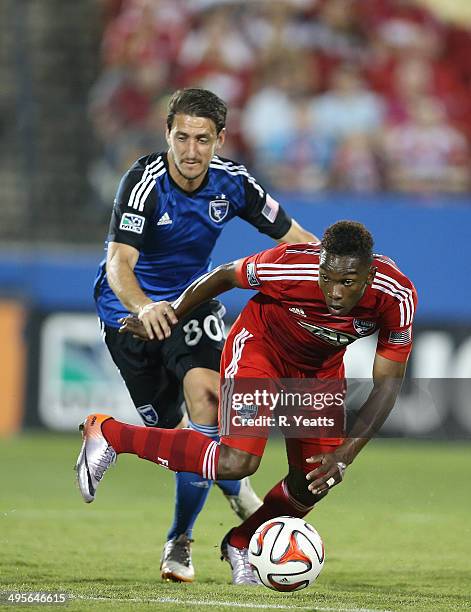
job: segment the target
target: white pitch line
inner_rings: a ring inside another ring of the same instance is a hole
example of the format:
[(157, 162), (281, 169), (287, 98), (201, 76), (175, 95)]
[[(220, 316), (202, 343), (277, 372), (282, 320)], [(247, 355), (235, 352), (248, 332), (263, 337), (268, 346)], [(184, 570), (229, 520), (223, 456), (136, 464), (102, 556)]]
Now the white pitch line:
[(296, 610), (314, 612), (393, 612), (389, 610), (381, 610), (365, 608), (305, 606), (299, 606), (275, 604), (254, 604), (226, 601), (181, 599), (181, 598), (164, 597), (154, 598), (125, 598), (103, 597), (97, 597), (74, 595), (70, 595), (71, 599), (76, 599), (92, 601), (118, 602), (139, 603), (166, 604), (171, 604), (214, 607), (218, 606), (223, 607), (253, 609), (286, 610)]

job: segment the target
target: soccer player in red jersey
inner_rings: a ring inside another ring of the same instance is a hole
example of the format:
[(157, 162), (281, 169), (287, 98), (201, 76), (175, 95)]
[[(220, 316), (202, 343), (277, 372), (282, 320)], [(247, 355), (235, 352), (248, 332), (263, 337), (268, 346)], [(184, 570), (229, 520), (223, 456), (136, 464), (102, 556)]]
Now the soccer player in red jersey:
[[(342, 479), (345, 471), (368, 441), (379, 429), (392, 409), (400, 389), (412, 343), (412, 325), (417, 299), (414, 286), (389, 258), (372, 254), (373, 240), (365, 226), (351, 221), (340, 221), (327, 229), (320, 243), (282, 245), (219, 267), (193, 283), (173, 304), (161, 302), (158, 314), (162, 332), (167, 338), (178, 319), (202, 302), (235, 287), (258, 290), (235, 322), (226, 341), (221, 362), (221, 379), (300, 379), (341, 380), (344, 376), (343, 357), (347, 346), (356, 339), (379, 331), (373, 370), (373, 387), (346, 438), (303, 437), (286, 439), (289, 468), (288, 475), (268, 492), (261, 507), (249, 518), (225, 536), (221, 548), (223, 557), (230, 562), (235, 584), (257, 584), (247, 557), (248, 542), (257, 527), (268, 519), (281, 515), (303, 517)], [(190, 429), (166, 430), (133, 426), (121, 423), (106, 415), (89, 415), (83, 426), (83, 446), (77, 462), (78, 482), (84, 498), (93, 496), (103, 474), (119, 453), (132, 453), (175, 471), (181, 470), (199, 473), (206, 478), (241, 478), (257, 471), (267, 440), (265, 435), (237, 436), (229, 433), (231, 403), (220, 400), (219, 419), (221, 438), (216, 442)], [(123, 319), (123, 330), (147, 339), (145, 329), (137, 318)]]

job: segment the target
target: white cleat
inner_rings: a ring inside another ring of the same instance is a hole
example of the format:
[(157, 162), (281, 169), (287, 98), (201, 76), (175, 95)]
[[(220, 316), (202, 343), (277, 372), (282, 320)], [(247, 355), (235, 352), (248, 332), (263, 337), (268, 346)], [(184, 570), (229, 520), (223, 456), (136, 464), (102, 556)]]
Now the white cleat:
[(225, 495), (232, 509), (239, 518), (243, 521), (252, 515), (263, 503), (252, 488), (249, 477), (246, 477), (240, 480), (241, 485), (240, 490), (238, 495)]
[(248, 586), (258, 586), (260, 583), (253, 570), (248, 558), (248, 549), (246, 548), (239, 549), (229, 544), (230, 531), (223, 539), (221, 545), (221, 560), (224, 560), (228, 562), (231, 568), (232, 574), (232, 584)]
[(193, 582), (195, 577), (194, 569), (191, 557), (191, 543), (193, 540), (189, 539), (186, 534), (182, 534), (176, 538), (167, 541), (164, 547), (160, 566), (162, 579), (175, 582)]
[(112, 447), (106, 440), (102, 433), (101, 426), (103, 422), (111, 417), (101, 414), (92, 414), (87, 417), (84, 422), (79, 428), (82, 432), (83, 442), (75, 467), (78, 485), (83, 498), (86, 503), (91, 503), (95, 498), (97, 487), (107, 469), (116, 462), (116, 453)]

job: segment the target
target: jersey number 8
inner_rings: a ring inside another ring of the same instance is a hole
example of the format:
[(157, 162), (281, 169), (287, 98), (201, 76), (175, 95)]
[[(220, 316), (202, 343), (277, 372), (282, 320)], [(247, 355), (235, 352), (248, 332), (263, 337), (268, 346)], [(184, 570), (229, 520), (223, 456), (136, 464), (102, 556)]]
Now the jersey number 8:
[(185, 324), (182, 329), (185, 333), (185, 343), (189, 346), (194, 346), (198, 344), (204, 332), (210, 339), (217, 342), (222, 340), (224, 336), (223, 326), (222, 321), (212, 314), (205, 316), (203, 323), (203, 330), (200, 326), (200, 322), (196, 319), (192, 319)]

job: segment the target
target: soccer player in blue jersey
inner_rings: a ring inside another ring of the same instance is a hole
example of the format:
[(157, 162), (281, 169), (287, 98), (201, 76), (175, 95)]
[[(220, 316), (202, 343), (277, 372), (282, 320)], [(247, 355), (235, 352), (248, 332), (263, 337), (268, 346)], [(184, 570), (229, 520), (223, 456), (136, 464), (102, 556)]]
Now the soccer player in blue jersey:
[[(169, 148), (167, 152), (153, 153), (138, 160), (122, 178), (115, 201), (106, 246), (106, 257), (101, 263), (95, 283), (95, 298), (106, 345), (125, 382), (133, 402), (146, 426), (171, 428), (188, 426), (210, 437), (218, 437), (217, 414), (220, 357), (223, 345), (223, 305), (215, 299), (205, 303), (181, 320), (170, 336), (170, 325), (176, 322), (172, 309), (168, 313), (168, 328), (162, 327), (156, 315), (159, 301), (173, 301), (197, 278), (211, 269), (211, 250), (227, 222), (238, 216), (278, 242), (297, 243), (317, 240), (316, 236), (300, 227), (248, 172), (244, 166), (214, 154), (224, 145), (227, 108), (224, 102), (212, 92), (201, 89), (186, 89), (175, 92), (169, 103), (166, 138)], [(174, 521), (168, 535), (161, 561), (161, 574), (164, 579), (189, 582), (195, 580), (190, 547), (193, 525), (207, 498), (211, 482), (196, 474), (179, 472), (176, 476), (176, 503)], [(241, 481), (216, 481), (237, 514), (243, 521), (260, 506), (261, 502), (251, 488), (247, 478)], [(128, 334), (118, 334), (119, 320), (131, 313), (138, 315), (153, 342), (145, 342)]]

